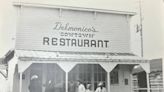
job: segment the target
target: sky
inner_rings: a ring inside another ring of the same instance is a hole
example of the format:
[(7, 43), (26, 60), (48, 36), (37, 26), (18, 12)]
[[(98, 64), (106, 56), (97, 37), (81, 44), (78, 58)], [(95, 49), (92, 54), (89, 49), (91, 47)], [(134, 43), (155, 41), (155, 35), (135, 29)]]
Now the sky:
[[(163, 56), (164, 39), (163, 34), (164, 36), (164, 21), (163, 19), (164, 15), (162, 11), (164, 11), (164, 4), (163, 0), (141, 0), (142, 2), (143, 25), (143, 31), (144, 51), (144, 57), (147, 58), (153, 59), (154, 58), (161, 58)], [(14, 48), (15, 36), (15, 32), (12, 31), (12, 29), (15, 29), (16, 25), (14, 21), (16, 21), (16, 16), (10, 14), (14, 13), (13, 14), (15, 13), (12, 5), (11, 0), (0, 0), (0, 57), (4, 56), (5, 53), (7, 53), (7, 51)], [(139, 0), (85, 0), (85, 3), (84, 0), (56, 0), (56, 4), (61, 5), (77, 6), (84, 7), (96, 8), (111, 9), (123, 10), (132, 11), (138, 11)], [(131, 39), (131, 45), (133, 52), (140, 56), (140, 36), (138, 32), (137, 34), (134, 28), (132, 28)], [(47, 3), (53, 3), (48, 1), (54, 1), (52, 0), (30, 0), (34, 2), (37, 1)], [(132, 18), (132, 20), (140, 21), (135, 17), (139, 16), (137, 15)], [(135, 22), (133, 25), (132, 27), (136, 26), (135, 25)], [(26, 1), (31, 1), (29, 0), (23, 0)], [(132, 3), (134, 4), (129, 4)]]
[(148, 0), (145, 3), (144, 9), (143, 9), (145, 13), (144, 12), (144, 16), (145, 16), (143, 21), (144, 29), (143, 27), (144, 35), (144, 43), (145, 41), (144, 48), (145, 56), (148, 57), (153, 57), (157, 58), (162, 56), (163, 52), (164, 42), (164, 37), (163, 39), (164, 33), (164, 11), (163, 13), (164, 9), (164, 2), (161, 0), (150, 0), (153, 2), (151, 2)]

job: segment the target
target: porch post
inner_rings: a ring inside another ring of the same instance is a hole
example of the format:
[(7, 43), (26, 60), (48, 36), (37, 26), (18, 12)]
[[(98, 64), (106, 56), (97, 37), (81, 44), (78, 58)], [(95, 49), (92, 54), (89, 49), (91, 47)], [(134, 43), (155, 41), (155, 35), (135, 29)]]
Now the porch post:
[(19, 92), (22, 92), (22, 72), (20, 72), (20, 78), (19, 85), (20, 83), (19, 88)]
[(150, 88), (149, 77), (149, 73), (146, 73), (147, 85), (147, 92), (150, 92)]
[(110, 92), (110, 72), (107, 72), (107, 87), (108, 91), (106, 92)]
[(68, 72), (66, 72), (65, 83), (65, 88), (66, 86), (65, 90), (67, 91), (64, 92), (68, 92)]
[(67, 62), (58, 62), (57, 64), (64, 70), (66, 74), (65, 77), (65, 92), (68, 92), (68, 75), (69, 71), (77, 64), (74, 62), (73, 63)]
[(131, 86), (131, 92), (133, 92), (134, 87), (133, 84), (133, 76), (131, 71), (130, 77), (131, 81), (130, 86), (131, 84), (130, 88)]

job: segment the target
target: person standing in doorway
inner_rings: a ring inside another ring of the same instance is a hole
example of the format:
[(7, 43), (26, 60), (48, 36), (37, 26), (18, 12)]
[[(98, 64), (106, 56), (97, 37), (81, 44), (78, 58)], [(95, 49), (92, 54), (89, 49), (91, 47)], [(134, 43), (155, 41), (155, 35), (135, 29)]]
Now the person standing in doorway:
[(37, 75), (33, 75), (30, 80), (29, 91), (30, 92), (42, 92), (42, 88), (41, 83), (39, 79), (39, 76)]
[(83, 84), (79, 79), (77, 82), (78, 90), (77, 88), (78, 92), (85, 92), (85, 88)]
[(54, 82), (52, 80), (48, 80), (46, 83), (46, 85), (45, 92), (54, 92), (55, 91), (54, 88)]
[(95, 92), (107, 92), (105, 86), (104, 88), (104, 83), (103, 82), (99, 82), (98, 86)]
[(86, 92), (92, 92), (91, 89), (91, 84), (89, 82), (86, 86)]

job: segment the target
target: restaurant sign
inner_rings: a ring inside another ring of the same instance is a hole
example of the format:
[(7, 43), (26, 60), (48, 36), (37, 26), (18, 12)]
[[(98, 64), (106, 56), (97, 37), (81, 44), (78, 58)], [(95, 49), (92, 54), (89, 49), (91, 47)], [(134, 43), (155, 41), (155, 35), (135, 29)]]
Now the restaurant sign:
[(46, 37), (48, 36), (43, 37), (43, 45), (59, 46), (66, 47), (85, 47), (102, 48), (107, 48), (111, 47), (109, 45), (109, 40), (103, 40), (99, 39), (99, 40), (94, 39), (94, 35), (95, 37), (97, 32), (98, 32), (94, 27), (88, 28), (84, 26), (80, 27), (75, 26), (71, 26), (71, 24), (70, 23), (66, 23), (64, 24), (60, 22), (56, 22), (53, 29), (54, 31), (58, 31), (58, 33), (59, 37)]
[(59, 13), (57, 9), (48, 9), (36, 8), (22, 7), (23, 11), (21, 15), (21, 19), (20, 30), (18, 30), (17, 35), (16, 45), (16, 49), (33, 50), (55, 51), (61, 51), (82, 52), (128, 52), (129, 50), (129, 35), (128, 37), (129, 32), (126, 19), (126, 17), (122, 15), (106, 14), (100, 13), (95, 20), (93, 16), (92, 12), (73, 11), (67, 10), (63, 11), (62, 16), (63, 17), (59, 17)]

